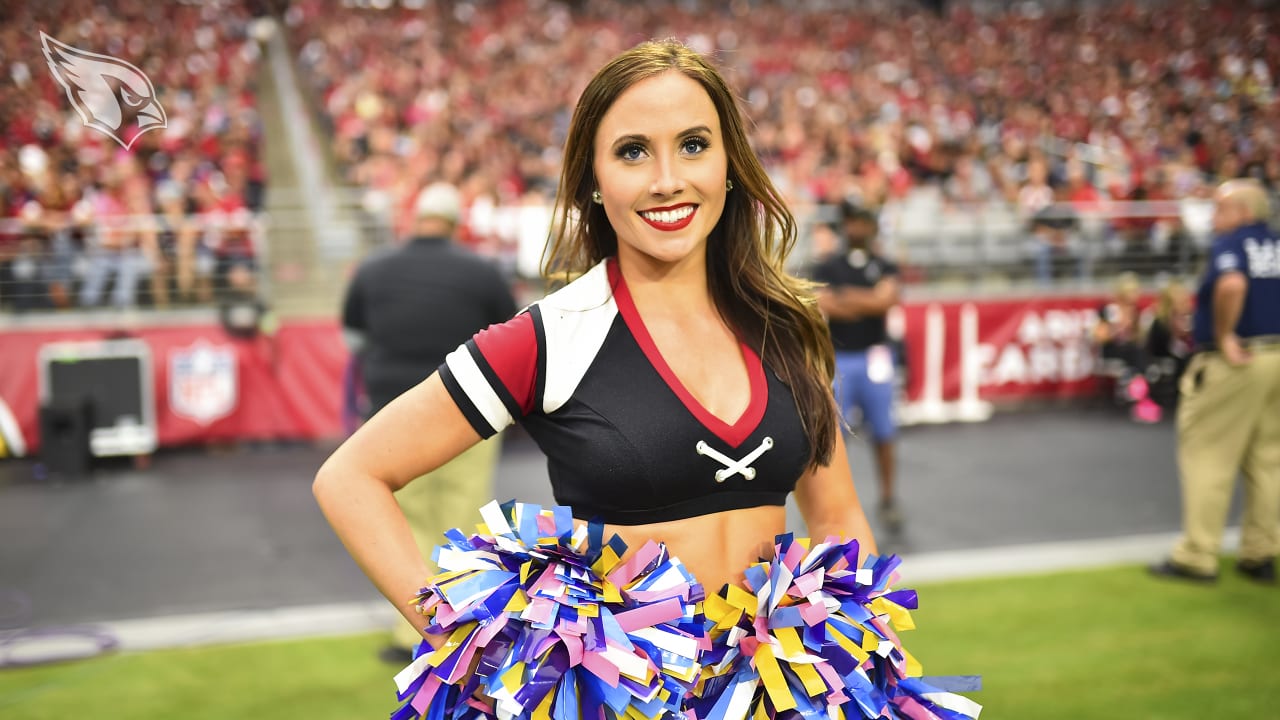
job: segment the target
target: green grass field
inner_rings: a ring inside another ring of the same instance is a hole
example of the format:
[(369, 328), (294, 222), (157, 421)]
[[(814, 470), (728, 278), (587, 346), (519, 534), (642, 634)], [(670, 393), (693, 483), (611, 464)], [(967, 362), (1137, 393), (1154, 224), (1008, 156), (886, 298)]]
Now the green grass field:
[[(1280, 718), (1280, 588), (1252, 585), (1227, 572), (1217, 587), (1187, 586), (1149, 579), (1140, 568), (1126, 568), (987, 581), (966, 581), (920, 587), (922, 608), (913, 615), (919, 629), (903, 634), (904, 643), (923, 662), (926, 675), (982, 674), (985, 688), (973, 697), (986, 706), (982, 718), (1052, 719)], [(374, 658), (383, 636), (360, 636), (125, 654), (54, 666), (0, 670), (0, 719), (19, 720), (90, 717), (96, 720), (171, 718), (183, 720), (305, 718), (310, 720), (380, 718), (395, 708), (391, 668)]]

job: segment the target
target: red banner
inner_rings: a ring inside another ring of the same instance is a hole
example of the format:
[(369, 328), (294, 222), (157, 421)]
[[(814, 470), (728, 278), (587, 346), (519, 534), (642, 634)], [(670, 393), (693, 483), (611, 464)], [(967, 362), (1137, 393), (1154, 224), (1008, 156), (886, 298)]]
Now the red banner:
[[(275, 333), (246, 340), (229, 335), (217, 324), (143, 328), (125, 333), (103, 329), (7, 331), (0, 334), (0, 449), (12, 454), (33, 453), (38, 446), (39, 351), (47, 343), (129, 336), (145, 341), (152, 354), (158, 439), (161, 447), (235, 439), (312, 439), (341, 437), (343, 372), (349, 359), (335, 321), (287, 322)], [(906, 423), (985, 419), (991, 413), (991, 402), (1086, 395), (1095, 391), (1093, 348), (1089, 339), (1104, 298), (1098, 295), (1017, 300), (954, 301), (905, 304), (895, 320), (904, 333), (910, 375), (901, 416)]]
[(341, 378), (348, 357), (335, 322), (285, 323), (275, 334), (246, 339), (231, 336), (218, 324), (142, 328), (125, 333), (107, 329), (6, 331), (0, 334), (0, 427), (9, 454), (34, 453), (38, 447), (39, 367), (40, 347), (53, 342), (102, 340), (129, 336), (146, 342), (151, 354), (158, 440), (161, 447), (235, 439), (309, 439), (340, 436)]
[(907, 304), (901, 310), (909, 369), (906, 406), (902, 409), (905, 422), (939, 422), (983, 419), (991, 413), (990, 402), (1083, 396), (1096, 392), (1095, 355), (1091, 337), (1105, 299), (1102, 295), (1004, 300), (958, 301)]

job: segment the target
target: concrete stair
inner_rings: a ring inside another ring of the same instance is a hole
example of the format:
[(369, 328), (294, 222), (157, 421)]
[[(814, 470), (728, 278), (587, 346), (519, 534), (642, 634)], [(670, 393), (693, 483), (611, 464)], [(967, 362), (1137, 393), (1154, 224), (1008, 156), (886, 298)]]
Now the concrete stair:
[(264, 296), (279, 319), (328, 317), (336, 319), (347, 280), (360, 254), (358, 209), (350, 202), (353, 192), (338, 185), (328, 145), (303, 100), (293, 69), (293, 57), (278, 29), (266, 46), (258, 71), (259, 107), (263, 124), (263, 150), (267, 173)]

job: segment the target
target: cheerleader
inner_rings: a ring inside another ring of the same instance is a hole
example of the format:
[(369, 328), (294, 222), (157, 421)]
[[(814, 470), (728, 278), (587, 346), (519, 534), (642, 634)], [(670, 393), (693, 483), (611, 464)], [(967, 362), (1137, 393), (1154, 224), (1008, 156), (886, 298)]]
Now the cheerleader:
[[(605, 64), (584, 89), (571, 120), (546, 268), (549, 277), (573, 280), (509, 320), (482, 331), (447, 357), (436, 373), (379, 412), (332, 455), (315, 477), (314, 494), (334, 530), (378, 589), (424, 632), (430, 646), (399, 678), (405, 703), (398, 717), (655, 717), (668, 713), (724, 717), (817, 713), (830, 718), (930, 705), (927, 689), (915, 688), (888, 621), (911, 604), (909, 597), (884, 598), (893, 569), (876, 557), (874, 540), (852, 481), (831, 395), (834, 352), (810, 285), (785, 273), (782, 265), (796, 238), (796, 223), (748, 143), (743, 116), (721, 75), (702, 56), (674, 41), (643, 43)], [(545, 453), (558, 510), (490, 506), (479, 533), (452, 532), (438, 560), (444, 573), (423, 584), (427, 571), (392, 492), (518, 421)], [(809, 548), (785, 537), (785, 500), (792, 492), (814, 539)]]

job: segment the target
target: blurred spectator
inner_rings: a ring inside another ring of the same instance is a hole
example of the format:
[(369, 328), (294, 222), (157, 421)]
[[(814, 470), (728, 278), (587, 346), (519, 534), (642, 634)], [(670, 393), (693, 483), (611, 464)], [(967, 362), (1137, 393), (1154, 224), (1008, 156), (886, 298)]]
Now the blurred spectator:
[(1065, 199), (1077, 213), (1084, 214), (1097, 212), (1100, 208), (1102, 203), (1102, 196), (1094, 185), (1088, 180), (1084, 164), (1077, 158), (1070, 158), (1065, 165), (1066, 178)]
[(1064, 166), (1065, 183), (1057, 195), (1065, 213), (1069, 215), (1068, 229), (1074, 233), (1076, 255), (1080, 256), (1080, 275), (1084, 274), (1087, 269), (1095, 268), (1097, 259), (1104, 254), (1109, 225), (1105, 217), (1107, 206), (1106, 198), (1093, 182), (1084, 163), (1077, 156), (1070, 156)]
[(157, 218), (161, 265), (156, 270), (156, 277), (163, 275), (166, 288), (171, 282), (178, 301), (185, 304), (197, 303), (208, 304), (213, 301), (212, 278), (215, 261), (213, 253), (202, 240), (202, 234), (191, 216), (195, 204), (189, 200), (180, 184), (172, 179), (157, 184), (155, 195), (159, 211)]
[(1178, 463), (1181, 476), (1183, 531), (1167, 559), (1149, 568), (1158, 577), (1214, 583), (1218, 578), (1222, 537), (1238, 475), (1244, 478), (1241, 537), (1236, 569), (1249, 580), (1274, 585), (1277, 581), (1276, 558), (1280, 553), (1280, 413), (1276, 412), (1280, 389), (1280, 305), (1280, 240), (1267, 223), (1272, 213), (1263, 187), (1254, 179), (1225, 182), (1215, 192), (1214, 229), (1217, 235), (1198, 291), (1192, 331), (1198, 349), (1188, 367), (1178, 406)]
[(92, 206), (83, 198), (77, 177), (73, 173), (65, 172), (55, 179), (50, 175), (39, 197), (41, 213), (40, 227), (44, 242), (41, 252), (42, 262), (42, 278), (48, 307), (63, 309), (71, 307), (74, 301), (73, 289), (77, 262), (82, 257)]
[(80, 304), (86, 308), (99, 305), (110, 284), (111, 292), (111, 303), (118, 308), (132, 307), (136, 301), (137, 283), (146, 270), (154, 234), (146, 232), (140, 218), (149, 208), (140, 204), (138, 191), (130, 186), (126, 162), (121, 162), (104, 174), (102, 187), (93, 198), (93, 219), (95, 231), (88, 244), (86, 273), (80, 295)]
[(1116, 377), (1125, 378), (1139, 372), (1143, 363), (1138, 302), (1141, 294), (1141, 286), (1138, 277), (1132, 273), (1122, 273), (1115, 282), (1112, 301), (1099, 310), (1099, 320), (1094, 329), (1094, 340), (1107, 373)]
[(215, 294), (234, 293), (251, 293), (255, 291), (258, 267), (257, 250), (254, 246), (252, 217), (240, 194), (232, 191), (232, 186), (219, 174), (215, 173), (198, 186), (196, 195), (201, 218), (205, 225), (205, 239), (214, 256), (213, 283)]
[(31, 261), (28, 257), (30, 244), (26, 237), (25, 222), (22, 218), (24, 210), (35, 200), (35, 196), (17, 162), (16, 156), (10, 154), (0, 160), (0, 199), (3, 203), (3, 223), (0, 227), (0, 297), (6, 304), (15, 305), (24, 301), (25, 294), (19, 286), (20, 278), (32, 274)]
[(841, 237), (830, 224), (822, 223), (814, 227), (811, 233), (811, 250), (810, 254), (814, 261), (814, 265), (821, 265), (835, 256), (844, 251), (844, 243)]
[(950, 177), (942, 184), (946, 200), (957, 205), (978, 205), (989, 201), (995, 197), (995, 185), (988, 170), (971, 154), (966, 153), (960, 155), (956, 160)]
[(879, 483), (879, 515), (887, 530), (895, 536), (902, 530), (904, 520), (895, 490), (896, 476), (895, 368), (897, 364), (887, 331), (887, 313), (901, 301), (897, 266), (875, 252), (878, 220), (873, 212), (846, 202), (841, 209), (841, 247), (813, 270), (813, 279), (823, 285), (817, 290), (818, 306), (827, 318), (835, 353), (835, 371), (834, 393), (843, 421), (850, 426), (861, 424), (867, 428), (874, 447)]
[(1026, 178), (1018, 191), (1016, 200), (1019, 212), (1026, 218), (1032, 218), (1054, 203), (1054, 192), (1049, 183), (1048, 166), (1042, 158), (1035, 158), (1026, 164)]
[(1071, 204), (1055, 204), (1057, 195), (1049, 183), (1048, 167), (1044, 159), (1036, 157), (1026, 164), (1026, 179), (1016, 196), (1019, 215), (1028, 224), (1030, 231), (1030, 249), (1035, 267), (1035, 277), (1042, 283), (1048, 283), (1056, 276), (1058, 269), (1070, 254), (1069, 233), (1076, 226)]
[(42, 236), (38, 227), (40, 207), (36, 200), (28, 200), (21, 209), (21, 219), (22, 225), (9, 266), (12, 297), (16, 310), (30, 310), (40, 307), (46, 293), (41, 277), (42, 251)]
[(1132, 258), (1144, 257), (1151, 254), (1154, 244), (1167, 238), (1171, 233), (1169, 218), (1150, 207), (1155, 204), (1172, 199), (1168, 191), (1164, 174), (1155, 169), (1145, 173), (1124, 199), (1138, 204), (1139, 214), (1117, 220), (1115, 224), (1123, 242), (1123, 255)]
[(1191, 334), (1192, 305), (1190, 292), (1180, 280), (1169, 280), (1159, 293), (1150, 322), (1146, 328), (1144, 346), (1145, 357), (1150, 364), (1147, 373), (1150, 379), (1152, 397), (1162, 406), (1169, 407), (1175, 403), (1177, 395), (1177, 384), (1186, 366), (1194, 345)]
[(13, 307), (18, 310), (27, 310), (69, 307), (73, 301), (70, 293), (76, 254), (76, 241), (82, 229), (72, 210), (76, 209), (78, 188), (73, 177), (56, 178), (46, 171), (34, 180), (33, 197), (25, 202), (20, 210), (18, 237), (8, 270), (8, 276), (1, 280), (6, 285)]

